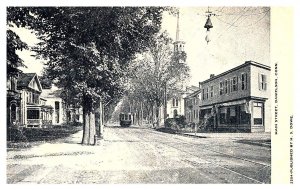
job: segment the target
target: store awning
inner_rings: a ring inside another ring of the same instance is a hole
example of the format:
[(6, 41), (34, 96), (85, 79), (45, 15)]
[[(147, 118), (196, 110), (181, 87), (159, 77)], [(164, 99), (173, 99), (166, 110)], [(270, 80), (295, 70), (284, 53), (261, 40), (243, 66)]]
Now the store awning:
[(200, 106), (200, 110), (211, 109), (214, 107), (210, 105), (211, 106)]
[(230, 102), (218, 104), (217, 106), (230, 106), (244, 104), (248, 101), (245, 100), (240, 100), (236, 101)]

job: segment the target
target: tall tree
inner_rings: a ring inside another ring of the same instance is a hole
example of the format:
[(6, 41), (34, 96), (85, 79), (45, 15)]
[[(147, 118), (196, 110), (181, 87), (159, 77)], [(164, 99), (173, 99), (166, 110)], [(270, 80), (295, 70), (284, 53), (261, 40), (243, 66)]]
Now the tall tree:
[(48, 61), (46, 69), (48, 75), (58, 86), (79, 97), (84, 111), (84, 130), (82, 144), (93, 144), (95, 131), (95, 112), (98, 107), (100, 99), (109, 102), (108, 100), (118, 96), (121, 92), (124, 81), (127, 65), (134, 55), (143, 51), (149, 46), (153, 37), (160, 29), (162, 14), (166, 8), (156, 7), (103, 7), (99, 8), (91, 7), (37, 7), (31, 8), (31, 12), (34, 16), (35, 20), (34, 24), (37, 36), (42, 41), (35, 49), (39, 58), (42, 58)]
[(147, 51), (137, 58), (131, 68), (132, 72), (131, 73), (132, 77), (131, 82), (133, 87), (131, 91), (131, 97), (136, 100), (146, 100), (147, 104), (152, 108), (152, 119), (155, 119), (154, 126), (158, 126), (160, 122), (159, 117), (161, 109), (160, 109), (164, 102), (165, 96), (171, 96), (178, 91), (189, 76), (189, 69), (188, 65), (184, 62), (178, 61), (181, 59), (185, 60), (187, 55), (183, 52), (177, 53), (173, 52), (172, 47), (172, 41), (166, 32), (157, 35), (153, 40)]

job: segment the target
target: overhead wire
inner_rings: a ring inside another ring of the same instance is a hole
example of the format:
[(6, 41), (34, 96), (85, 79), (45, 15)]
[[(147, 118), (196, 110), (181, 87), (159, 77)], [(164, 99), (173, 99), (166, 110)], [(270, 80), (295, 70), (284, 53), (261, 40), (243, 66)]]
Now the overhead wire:
[[(232, 27), (233, 27), (236, 22), (241, 18), (242, 18), (242, 15), (239, 15), (239, 17), (226, 29), (224, 30), (227, 31)], [(218, 40), (224, 33), (224, 31), (221, 33), (220, 34), (217, 38)], [(243, 11), (245, 12), (245, 9), (248, 7), (244, 7)]]
[(257, 13), (243, 14), (239, 13), (241, 12), (235, 13), (226, 13), (222, 11), (218, 10), (214, 10), (217, 12), (220, 12), (218, 13), (224, 15), (228, 16), (233, 15), (233, 16), (238, 15), (247, 16), (258, 15), (263, 14), (270, 11), (270, 9), (268, 9), (268, 10)]

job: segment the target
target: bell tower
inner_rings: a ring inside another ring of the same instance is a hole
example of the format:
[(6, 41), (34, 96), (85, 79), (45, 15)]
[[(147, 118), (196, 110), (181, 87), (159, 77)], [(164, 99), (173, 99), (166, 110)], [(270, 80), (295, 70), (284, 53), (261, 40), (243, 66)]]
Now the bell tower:
[(174, 52), (176, 53), (185, 51), (184, 50), (185, 42), (180, 39), (180, 30), (179, 23), (180, 17), (179, 19), (180, 14), (179, 16), (179, 12), (178, 10), (177, 17), (177, 23), (176, 34), (176, 38), (174, 44), (173, 42), (174, 46)]
[(177, 16), (177, 20), (176, 37), (174, 44), (173, 42), (174, 46), (174, 54), (179, 63), (185, 63), (186, 58), (186, 54), (184, 50), (185, 46), (185, 43), (182, 39), (181, 41), (180, 34), (180, 23), (179, 25), (180, 17), (179, 19), (180, 14), (178, 10)]

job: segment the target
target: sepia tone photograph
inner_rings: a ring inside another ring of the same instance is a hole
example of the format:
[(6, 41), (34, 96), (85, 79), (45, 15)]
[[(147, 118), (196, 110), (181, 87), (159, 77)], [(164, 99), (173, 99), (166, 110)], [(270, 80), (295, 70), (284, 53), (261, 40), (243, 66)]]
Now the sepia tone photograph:
[(76, 7), (6, 6), (6, 15), (6, 179), (6, 184), (267, 184), (271, 184), (271, 133), (273, 129), (272, 73), (274, 69), (270, 53), (270, 28), (272, 7), (256, 6), (210, 6), (194, 7), (148, 6)]

